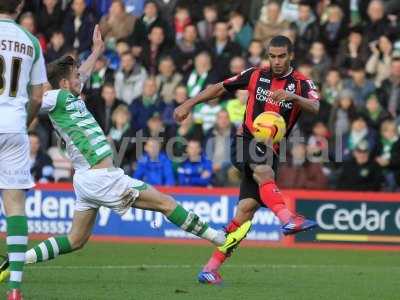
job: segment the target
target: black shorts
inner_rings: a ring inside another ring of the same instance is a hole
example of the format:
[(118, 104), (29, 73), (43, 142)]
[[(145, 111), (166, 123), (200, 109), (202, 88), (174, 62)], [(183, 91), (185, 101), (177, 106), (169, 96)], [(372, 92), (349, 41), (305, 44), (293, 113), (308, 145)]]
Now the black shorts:
[(259, 186), (253, 177), (253, 169), (250, 167), (259, 164), (266, 164), (270, 165), (275, 173), (277, 172), (278, 164), (278, 157), (271, 148), (262, 143), (257, 142), (253, 139), (242, 136), (236, 136), (232, 142), (231, 160), (233, 164), (241, 173), (241, 180), (239, 197), (239, 201), (246, 198), (251, 198), (256, 200), (260, 205), (265, 206), (261, 200), (259, 192)]

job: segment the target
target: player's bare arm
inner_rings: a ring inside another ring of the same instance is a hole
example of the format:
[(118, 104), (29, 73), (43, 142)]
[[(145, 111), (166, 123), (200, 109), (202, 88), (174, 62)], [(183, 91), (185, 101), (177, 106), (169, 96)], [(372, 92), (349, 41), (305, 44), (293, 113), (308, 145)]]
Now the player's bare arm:
[(29, 101), (27, 105), (27, 115), (28, 113), (27, 120), (27, 128), (29, 128), (33, 121), (36, 117), (40, 109), (42, 102), (43, 92), (44, 92), (42, 83), (39, 85), (35, 85), (31, 86), (31, 96)]
[(95, 64), (99, 57), (103, 54), (105, 47), (101, 34), (99, 27), (99, 25), (96, 25), (94, 31), (93, 36), (93, 40), (92, 51), (89, 57), (83, 62), (78, 71), (82, 81), (86, 81), (90, 76), (93, 71)]
[(174, 112), (174, 117), (177, 122), (180, 122), (186, 119), (190, 112), (194, 106), (200, 103), (206, 102), (221, 96), (226, 92), (222, 82), (219, 83), (215, 84), (209, 86), (201, 92), (195, 97), (188, 100), (176, 108)]
[(272, 96), (273, 100), (277, 102), (282, 101), (292, 101), (300, 106), (302, 110), (310, 112), (314, 114), (318, 114), (320, 105), (319, 101), (314, 99), (309, 99), (287, 91), (286, 91), (282, 89), (274, 91)]

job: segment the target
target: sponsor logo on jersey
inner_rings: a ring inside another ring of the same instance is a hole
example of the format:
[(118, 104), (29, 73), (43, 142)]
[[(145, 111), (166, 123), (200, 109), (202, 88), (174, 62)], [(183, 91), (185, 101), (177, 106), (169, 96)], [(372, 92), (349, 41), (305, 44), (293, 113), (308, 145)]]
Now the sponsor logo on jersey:
[(259, 81), (267, 83), (270, 83), (270, 80), (268, 78), (260, 77)]
[(292, 109), (293, 108), (293, 104), (291, 102), (281, 101), (277, 102), (272, 99), (272, 95), (273, 93), (269, 90), (258, 87), (256, 93), (256, 100), (262, 102), (264, 102), (281, 107), (288, 109)]
[(310, 89), (314, 90), (318, 89), (317, 88), (313, 81), (311, 80), (306, 80), (307, 84), (309, 85)]

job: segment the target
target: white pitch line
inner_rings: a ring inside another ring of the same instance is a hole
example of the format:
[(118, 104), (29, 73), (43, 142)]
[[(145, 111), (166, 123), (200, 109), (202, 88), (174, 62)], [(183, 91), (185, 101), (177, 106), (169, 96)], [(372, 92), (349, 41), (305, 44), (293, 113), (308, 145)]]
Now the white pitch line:
[[(400, 266), (369, 266), (347, 265), (309, 265), (301, 264), (303, 265), (285, 264), (265, 264), (261, 265), (251, 264), (247, 264), (243, 265), (227, 265), (223, 268), (238, 269), (353, 269), (364, 270), (368, 269), (373, 270), (384, 269), (385, 271), (392, 270), (396, 270), (400, 271)], [(77, 266), (52, 266), (28, 265), (29, 268), (42, 269), (49, 269), (60, 270), (58, 269), (80, 270), (84, 269), (91, 270), (99, 270), (114, 269), (119, 270), (144, 269), (178, 269), (201, 268), (201, 265), (170, 265), (166, 264), (150, 265), (142, 264), (144, 265), (85, 265)]]

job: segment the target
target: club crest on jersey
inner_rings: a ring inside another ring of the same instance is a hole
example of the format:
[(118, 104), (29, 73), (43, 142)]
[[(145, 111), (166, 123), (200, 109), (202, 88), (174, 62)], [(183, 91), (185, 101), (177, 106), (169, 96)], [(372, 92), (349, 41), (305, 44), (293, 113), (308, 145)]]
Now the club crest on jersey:
[(308, 84), (310, 88), (310, 89), (314, 90), (318, 89), (317, 88), (313, 81), (311, 80), (306, 80), (306, 81)]
[(295, 91), (295, 84), (293, 83), (291, 83), (287, 86), (286, 91), (287, 91), (291, 93), (294, 93)]

